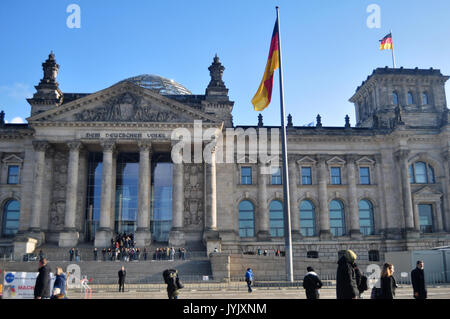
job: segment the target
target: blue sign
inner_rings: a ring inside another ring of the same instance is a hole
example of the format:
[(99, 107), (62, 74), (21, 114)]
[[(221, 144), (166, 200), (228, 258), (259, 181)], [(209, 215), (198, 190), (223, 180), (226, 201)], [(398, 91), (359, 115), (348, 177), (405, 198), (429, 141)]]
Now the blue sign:
[(14, 281), (14, 277), (15, 278), (13, 273), (9, 273), (5, 275), (5, 281), (8, 283), (10, 283)]

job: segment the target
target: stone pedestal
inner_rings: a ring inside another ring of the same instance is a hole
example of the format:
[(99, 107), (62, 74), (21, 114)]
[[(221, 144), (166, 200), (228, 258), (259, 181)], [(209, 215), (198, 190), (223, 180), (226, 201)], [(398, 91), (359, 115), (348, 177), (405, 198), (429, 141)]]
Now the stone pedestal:
[(415, 229), (406, 229), (405, 236), (407, 240), (415, 240), (420, 238), (420, 232)]
[(59, 244), (58, 242), (59, 247), (73, 247), (77, 246), (79, 238), (79, 233), (75, 230), (64, 230), (66, 231), (60, 233), (59, 238)]
[(350, 234), (351, 239), (357, 240), (361, 240), (363, 236), (362, 235), (362, 234), (359, 229), (354, 229), (349, 231), (349, 236)]
[(320, 240), (330, 240), (332, 239), (332, 235), (330, 231), (331, 230), (320, 230), (320, 235), (319, 233)]
[(257, 233), (257, 237), (258, 241), (269, 241), (271, 237), (269, 231), (267, 231), (263, 230), (265, 231), (260, 231)]
[(110, 246), (111, 245), (111, 241), (113, 234), (112, 230), (107, 228), (99, 228), (96, 233), (95, 238), (94, 246), (100, 248), (106, 248)]
[(39, 241), (34, 238), (26, 236), (20, 237), (18, 239), (16, 235), (16, 239), (14, 242), (14, 260), (18, 261), (22, 261), (23, 259), (23, 255), (28, 253), (32, 253), (35, 249)]
[(209, 254), (214, 252), (216, 248), (220, 253), (221, 249), (221, 238), (219, 237), (219, 233), (218, 231), (213, 229), (208, 229), (210, 230), (205, 230), (203, 236), (203, 240), (205, 244), (207, 252), (208, 257), (210, 255)]
[(134, 235), (134, 238), (136, 242), (137, 247), (146, 247), (150, 246), (152, 237), (150, 231), (146, 230), (140, 230), (138, 228)]
[(169, 238), (169, 246), (176, 247), (184, 247), (186, 243), (184, 232), (180, 229), (173, 229), (170, 231)]

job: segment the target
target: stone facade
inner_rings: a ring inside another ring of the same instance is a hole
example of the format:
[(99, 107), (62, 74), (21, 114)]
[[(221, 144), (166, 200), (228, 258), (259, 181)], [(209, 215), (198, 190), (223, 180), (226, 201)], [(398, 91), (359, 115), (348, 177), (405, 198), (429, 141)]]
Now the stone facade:
[[(357, 125), (352, 127), (347, 116), (343, 127), (323, 127), (319, 115), (316, 127), (296, 127), (289, 117), (287, 135), (291, 220), (294, 257), (306, 258), (316, 253), (317, 261), (334, 262), (339, 251), (351, 248), (366, 262), (376, 257), (382, 260), (386, 251), (419, 249), (450, 244), (450, 170), (449, 166), (450, 132), (444, 85), (448, 78), (436, 70), (402, 69), (376, 69), (358, 89), (350, 100), (355, 104)], [(136, 238), (139, 246), (149, 246), (153, 240), (150, 225), (152, 167), (155, 154), (169, 154), (174, 151), (173, 131), (180, 128), (194, 136), (195, 121), (201, 121), (201, 128), (222, 131), (231, 128), (242, 131), (252, 128), (258, 137), (264, 127), (261, 115), (254, 127), (234, 127), (231, 114), (233, 106), (222, 78), (224, 68), (216, 55), (209, 69), (211, 80), (204, 95), (175, 94), (165, 95), (129, 81), (123, 81), (96, 93), (64, 93), (59, 90), (56, 78), (59, 68), (52, 53), (43, 65), (44, 77), (32, 99), (28, 100), (32, 108), (27, 124), (0, 124), (0, 197), (2, 246), (11, 245), (20, 254), (44, 243), (53, 243), (65, 248), (88, 240), (87, 221), (88, 154), (95, 152), (102, 154), (102, 166), (99, 220), (93, 244), (99, 247), (108, 246), (115, 228), (117, 154), (125, 152), (138, 154), (139, 162)], [(172, 211), (169, 244), (176, 246), (203, 242), (209, 252), (216, 248), (226, 254), (255, 253), (259, 250), (284, 250), (284, 237), (274, 234), (273, 202), (283, 202), (283, 189), (267, 171), (273, 164), (261, 160), (251, 161), (248, 153), (243, 162), (225, 163), (219, 161), (227, 145), (210, 148), (204, 143), (193, 140), (192, 149), (199, 148), (211, 161), (172, 163)], [(19, 202), (20, 210), (17, 234), (8, 237), (6, 223), (8, 206), (13, 200)], [(306, 200), (313, 208), (308, 233), (300, 216), (300, 207)], [(330, 208), (337, 204), (339, 218), (330, 218)], [(251, 209), (244, 214), (239, 208), (244, 201)], [(243, 170), (251, 173), (243, 183)], [(363, 203), (369, 207), (364, 212)]]

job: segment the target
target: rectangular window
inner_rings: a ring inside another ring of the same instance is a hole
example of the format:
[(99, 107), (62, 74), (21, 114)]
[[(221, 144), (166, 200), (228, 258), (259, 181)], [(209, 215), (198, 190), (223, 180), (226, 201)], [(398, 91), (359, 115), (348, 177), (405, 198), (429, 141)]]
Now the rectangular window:
[(331, 184), (336, 185), (340, 185), (341, 183), (341, 171), (340, 167), (332, 167), (331, 170)]
[(19, 182), (19, 166), (17, 165), (11, 165), (9, 166), (8, 167), (8, 184), (18, 184)]
[(272, 167), (272, 185), (280, 185), (282, 184), (281, 169), (280, 167)]
[(312, 180), (311, 167), (302, 167), (301, 170), (302, 184), (305, 185), (310, 185), (312, 184)]
[(360, 184), (367, 185), (371, 184), (370, 183), (370, 171), (369, 167), (360, 167)]
[(251, 167), (241, 167), (241, 184), (244, 185), (251, 185), (252, 183), (252, 171)]
[(424, 233), (432, 233), (434, 229), (433, 228), (433, 206), (430, 204), (420, 204), (418, 205), (419, 211), (419, 215), (420, 231)]

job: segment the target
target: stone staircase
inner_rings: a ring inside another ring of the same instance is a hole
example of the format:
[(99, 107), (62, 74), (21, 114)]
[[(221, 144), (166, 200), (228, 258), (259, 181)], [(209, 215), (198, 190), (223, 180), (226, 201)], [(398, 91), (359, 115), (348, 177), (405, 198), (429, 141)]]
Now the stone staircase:
[[(186, 250), (186, 260), (179, 259), (178, 247), (174, 247), (176, 252), (174, 260), (154, 260), (153, 257), (156, 248), (163, 248), (167, 246), (167, 243), (153, 243), (147, 248), (147, 260), (144, 261), (143, 248), (141, 248), (140, 260), (127, 261), (113, 261), (108, 258), (108, 253), (104, 262), (101, 250), (104, 248), (98, 248), (98, 260), (94, 261), (93, 245), (88, 243), (82, 243), (75, 247), (79, 252), (80, 260), (69, 260), (69, 252), (70, 248), (62, 248), (52, 244), (45, 244), (36, 248), (34, 254), (39, 256), (40, 250), (48, 261), (48, 265), (53, 273), (59, 265), (65, 272), (70, 264), (77, 264), (81, 270), (81, 276), (91, 280), (91, 284), (116, 284), (118, 279), (118, 272), (123, 264), (127, 271), (127, 283), (134, 284), (163, 283), (162, 273), (165, 269), (172, 268), (177, 269), (184, 282), (195, 282), (202, 281), (203, 276), (208, 276), (211, 281), (212, 273), (210, 261), (206, 254), (206, 250), (201, 243), (189, 243), (184, 247)], [(0, 260), (0, 268), (7, 271), (13, 271), (36, 272), (38, 268), (38, 261), (33, 261), (25, 262), (21, 260), (12, 261), (8, 260)]]

